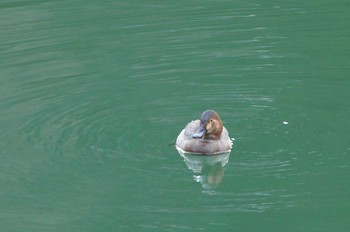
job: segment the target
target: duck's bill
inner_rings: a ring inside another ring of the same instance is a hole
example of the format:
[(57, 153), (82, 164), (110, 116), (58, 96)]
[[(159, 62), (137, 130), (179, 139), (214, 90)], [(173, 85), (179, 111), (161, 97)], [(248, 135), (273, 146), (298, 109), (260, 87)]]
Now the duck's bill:
[(198, 139), (203, 137), (203, 136), (206, 132), (206, 131), (205, 127), (201, 126), (198, 130), (198, 131), (195, 132), (192, 136), (192, 138)]

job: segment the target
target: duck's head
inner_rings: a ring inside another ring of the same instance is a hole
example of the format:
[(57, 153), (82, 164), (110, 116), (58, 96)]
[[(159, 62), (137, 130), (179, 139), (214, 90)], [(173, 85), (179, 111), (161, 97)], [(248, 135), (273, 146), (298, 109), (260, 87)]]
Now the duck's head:
[(223, 124), (217, 112), (216, 112), (212, 110), (207, 110), (205, 111), (204, 111), (201, 117), (199, 129), (192, 135), (192, 138), (197, 139), (201, 138), (206, 139), (216, 140), (220, 139), (221, 134), (223, 130)]

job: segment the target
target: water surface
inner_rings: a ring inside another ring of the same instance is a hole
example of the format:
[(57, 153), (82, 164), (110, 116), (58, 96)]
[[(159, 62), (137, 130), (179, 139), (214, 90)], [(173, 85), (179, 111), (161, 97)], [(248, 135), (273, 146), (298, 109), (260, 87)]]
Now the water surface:
[[(349, 138), (349, 52), (350, 20), (347, 1), (306, 1), (277, 2), (273, 1), (171, 1), (106, 1), (102, 3), (91, 1), (29, 1), (3, 1), (0, 5), (1, 42), (0, 47), (0, 124), (2, 132), (0, 139), (0, 224), (3, 231), (295, 231), (349, 231)], [(210, 169), (220, 176), (220, 183), (209, 190), (203, 187), (196, 172), (189, 168), (172, 144), (188, 121), (198, 118), (205, 109), (214, 109), (219, 113), (231, 137), (235, 138), (234, 147), (224, 168)]]

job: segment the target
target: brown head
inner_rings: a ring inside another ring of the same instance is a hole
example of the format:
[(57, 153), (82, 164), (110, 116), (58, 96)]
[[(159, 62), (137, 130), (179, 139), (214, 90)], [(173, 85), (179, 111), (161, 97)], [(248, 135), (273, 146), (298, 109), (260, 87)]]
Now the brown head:
[(206, 139), (216, 140), (220, 139), (221, 134), (223, 130), (223, 125), (221, 120), (219, 116), (215, 111), (211, 110), (206, 110), (208, 111), (203, 112), (200, 122), (200, 126), (198, 130), (191, 137), (197, 139), (201, 138)]

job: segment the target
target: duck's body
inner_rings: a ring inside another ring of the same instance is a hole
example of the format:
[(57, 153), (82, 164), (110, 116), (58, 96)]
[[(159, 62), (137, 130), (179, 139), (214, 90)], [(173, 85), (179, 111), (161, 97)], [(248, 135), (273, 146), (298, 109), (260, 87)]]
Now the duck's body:
[(177, 150), (178, 148), (185, 152), (195, 153), (202, 154), (213, 154), (218, 153), (229, 152), (232, 148), (232, 142), (226, 129), (223, 125), (221, 120), (219, 116), (216, 112), (211, 110), (206, 110), (202, 115), (201, 120), (196, 120), (189, 123), (187, 125), (181, 132), (177, 138), (176, 143)]

